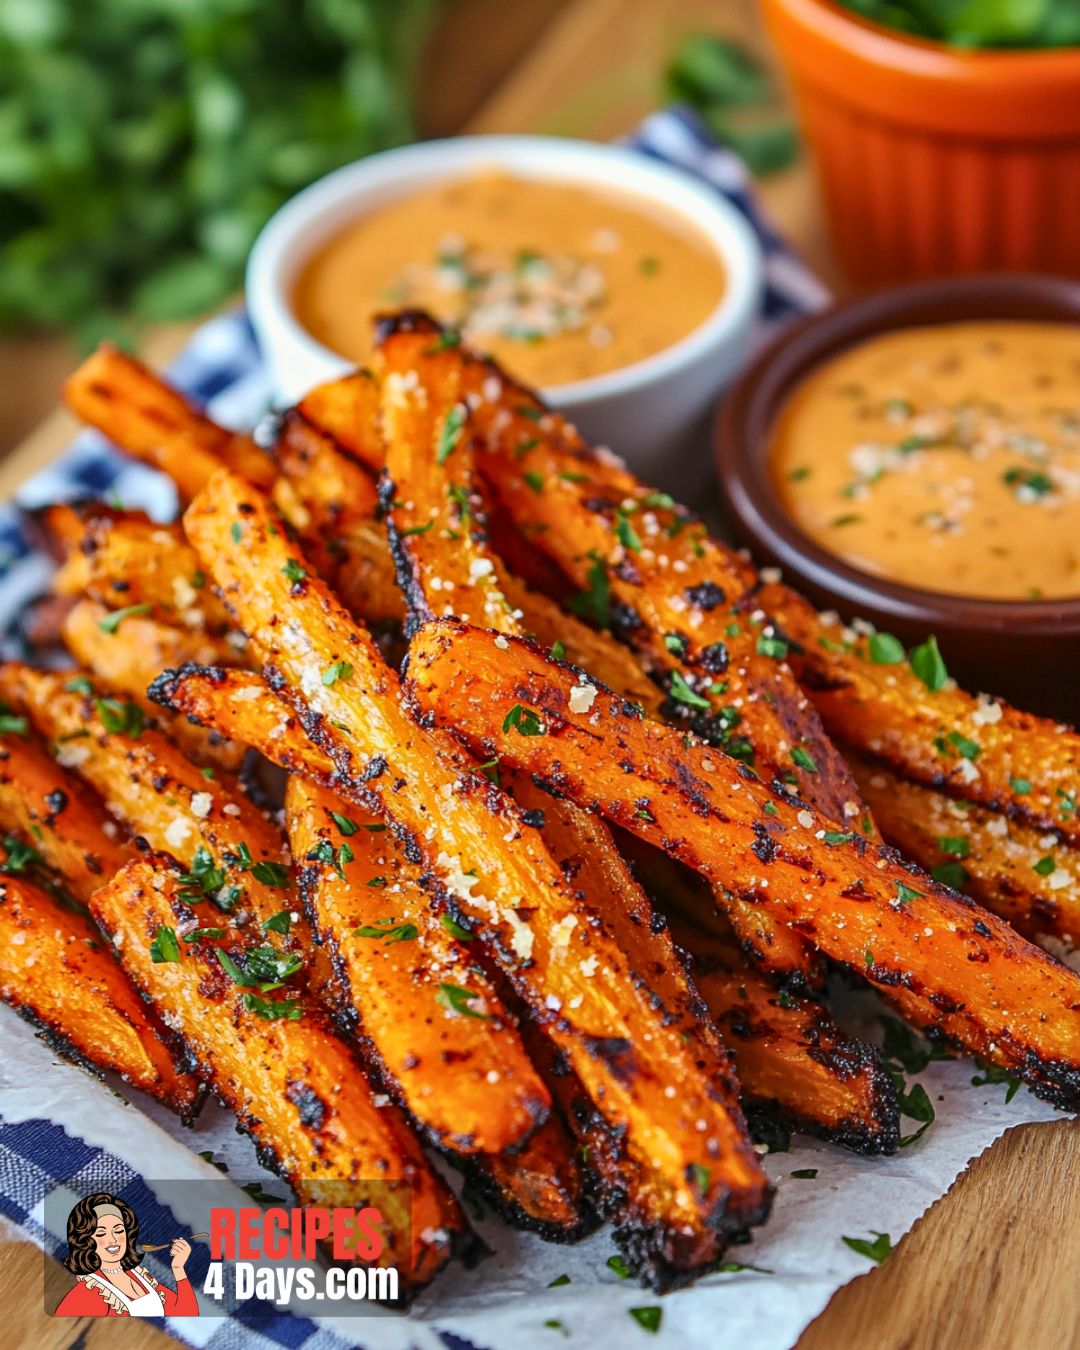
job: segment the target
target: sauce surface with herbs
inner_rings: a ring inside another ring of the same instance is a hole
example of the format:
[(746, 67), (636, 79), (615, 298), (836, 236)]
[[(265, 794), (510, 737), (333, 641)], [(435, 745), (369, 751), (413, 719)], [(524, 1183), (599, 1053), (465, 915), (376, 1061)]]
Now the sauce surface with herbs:
[(380, 308), (421, 307), (509, 366), (524, 382), (549, 388), (613, 371), (659, 353), (696, 329), (718, 305), (725, 287), (724, 266), (715, 249), (688, 218), (652, 207), (646, 199), (491, 171), (441, 183), (381, 205), (353, 222), (312, 255), (299, 276), (292, 303), (299, 321), (324, 345), (362, 364), (372, 355), (371, 318)]
[(777, 495), (791, 517), (817, 544), (866, 572), (925, 589), (989, 599), (1065, 598), (1080, 595), (1080, 325), (985, 320), (887, 332), (843, 353), (810, 374), (781, 411), (770, 442), (770, 471)]

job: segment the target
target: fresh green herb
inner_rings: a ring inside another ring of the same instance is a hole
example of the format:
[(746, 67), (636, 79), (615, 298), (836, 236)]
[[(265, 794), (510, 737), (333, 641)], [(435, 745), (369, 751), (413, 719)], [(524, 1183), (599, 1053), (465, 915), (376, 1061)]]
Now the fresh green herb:
[(1052, 479), (1044, 473), (1019, 467), (1012, 467), (1001, 476), (1006, 484), (1017, 488), (1018, 492), (1035, 499), (1040, 499), (1054, 490), (1055, 485)]
[(631, 1317), (646, 1331), (654, 1334), (659, 1331), (662, 1320), (662, 1308), (656, 1305), (631, 1308), (628, 1310)]
[(969, 880), (968, 873), (961, 862), (951, 861), (931, 867), (930, 873), (934, 881), (956, 890), (962, 890)]
[(798, 154), (798, 141), (792, 122), (783, 111), (769, 77), (754, 55), (727, 39), (711, 33), (692, 33), (682, 41), (666, 71), (664, 95), (666, 101), (683, 103), (694, 109), (713, 135), (731, 147), (741, 157), (753, 174), (764, 175), (786, 168)]
[(549, 1282), (547, 1287), (550, 1288), (562, 1287), (571, 1283), (571, 1277), (566, 1274), (561, 1274)]
[(933, 694), (940, 691), (948, 680), (948, 673), (939, 649), (935, 636), (930, 636), (926, 642), (914, 648), (909, 655), (909, 664), (912, 671)]
[(621, 1255), (615, 1254), (608, 1258), (605, 1264), (619, 1279), (624, 1280), (630, 1277), (631, 1271), (629, 1266)]
[(956, 731), (948, 732), (947, 739), (961, 756), (971, 761), (975, 761), (981, 753), (981, 748), (978, 744)]
[(387, 947), (400, 942), (417, 940), (419, 928), (413, 923), (399, 923), (391, 919), (377, 920), (373, 925), (365, 925), (354, 930), (355, 936), (383, 941)]
[(561, 640), (556, 640), (552, 645), (548, 653), (553, 660), (564, 660), (566, 655), (566, 650), (564, 645)]
[(798, 1169), (791, 1172), (790, 1177), (798, 1179), (815, 1179), (818, 1174), (818, 1168), (807, 1168), (803, 1169)]
[(651, 491), (641, 498), (641, 506), (649, 508), (655, 508), (665, 510), (673, 510), (676, 506), (675, 500), (668, 494), (660, 491)]
[(65, 690), (87, 696), (93, 695), (93, 686), (87, 676), (79, 675), (67, 681), (64, 686)]
[(321, 679), (324, 686), (330, 687), (340, 680), (346, 680), (352, 676), (354, 668), (351, 663), (346, 660), (338, 660), (329, 665), (322, 673)]
[(812, 471), (809, 466), (798, 466), (790, 471), (787, 476), (788, 481), (793, 483), (797, 482), (804, 481), (810, 477)]
[(219, 939), (225, 936), (225, 929), (218, 927), (200, 927), (186, 932), (182, 935), (183, 941), (187, 943), (195, 943), (207, 938)]
[(18, 735), (25, 738), (28, 734), (28, 719), (24, 716), (16, 715), (6, 712), (0, 712), (0, 734)]
[(666, 650), (679, 658), (685, 656), (687, 648), (687, 642), (686, 638), (678, 634), (672, 633), (667, 633), (664, 637)]
[(283, 864), (263, 860), (254, 864), (250, 869), (253, 877), (263, 884), (273, 888), (286, 888), (289, 884), (289, 867)]
[(855, 1252), (868, 1258), (876, 1264), (881, 1264), (892, 1251), (892, 1242), (888, 1234), (870, 1230), (874, 1235), (874, 1241), (863, 1238), (852, 1237), (844, 1235), (842, 1239), (845, 1244)]
[(423, 355), (433, 355), (445, 350), (459, 347), (461, 343), (461, 334), (453, 328), (444, 328), (435, 342), (423, 349)]
[[(766, 1275), (774, 1274), (773, 1270), (735, 1261), (730, 1261), (722, 1264), (718, 1267), (719, 1273), (730, 1273), (751, 1272)], [(798, 1175), (794, 1173), (791, 1175)]]
[(243, 1004), (248, 1011), (266, 1020), (283, 1020), (292, 1021), (299, 1020), (302, 1015), (302, 1008), (297, 1000), (269, 1000), (250, 992), (245, 992), (243, 996)]
[(899, 640), (891, 634), (883, 632), (875, 632), (869, 637), (868, 650), (871, 661), (878, 664), (893, 665), (902, 663), (905, 658), (905, 649)]
[(1027, 795), (1031, 793), (1032, 789), (1032, 785), (1030, 781), (1022, 778), (1015, 778), (1010, 776), (1009, 780), (1012, 790), (1018, 795)]
[(159, 926), (150, 945), (150, 955), (153, 963), (174, 963), (180, 961), (180, 951), (175, 930), (168, 926)]
[(98, 627), (104, 634), (115, 635), (124, 619), (135, 616), (149, 613), (152, 607), (149, 603), (139, 603), (115, 610), (99, 620)]
[(898, 1092), (898, 1101), (902, 1114), (917, 1121), (921, 1122), (920, 1127), (914, 1134), (900, 1138), (900, 1147), (909, 1147), (918, 1141), (935, 1120), (935, 1109), (924, 1087), (916, 1082), (909, 1090)]
[(590, 481), (588, 475), (569, 470), (561, 470), (558, 475), (560, 480), (572, 484), (582, 484)]
[(261, 926), (264, 931), (279, 933), (287, 939), (290, 934), (293, 915), (289, 910), (280, 910), (262, 922)]
[(357, 822), (346, 816), (337, 812), (331, 811), (330, 814), (332, 819), (340, 834), (346, 837), (352, 837), (357, 833), (360, 827)]
[(381, 875), (370, 878), (365, 884), (368, 888), (385, 888), (387, 884), (387, 879)]
[(694, 1185), (703, 1196), (708, 1195), (711, 1179), (711, 1170), (698, 1162), (690, 1165), (691, 1178)]
[(473, 940), (474, 934), (468, 929), (448, 914), (441, 915), (441, 924), (450, 935), (460, 942), (467, 943)]
[(976, 1066), (981, 1072), (981, 1076), (977, 1075), (971, 1078), (971, 1085), (976, 1086), (998, 1084), (1007, 1084), (1005, 1104), (1009, 1104), (1016, 1095), (1022, 1085), (1020, 1079), (1010, 1076), (1007, 1070), (999, 1066), (986, 1064), (976, 1059)]
[(852, 842), (857, 836), (851, 832), (825, 831), (823, 838), (826, 845), (833, 846), (841, 846)]
[(247, 949), (239, 962), (222, 949), (216, 949), (216, 955), (224, 970), (237, 985), (248, 987), (256, 986), (264, 991), (277, 987), (302, 967), (304, 958), (298, 953), (281, 951), (268, 945)]
[(445, 419), (440, 430), (436, 457), (437, 463), (442, 464), (447, 460), (459, 443), (464, 425), (465, 419), (465, 408), (458, 403), (450, 410)]
[(846, 513), (833, 518), (829, 523), (830, 528), (844, 528), (861, 522), (863, 517), (856, 513)]
[(471, 1003), (481, 996), (476, 993), (453, 983), (441, 982), (435, 1000), (442, 1006), (453, 1013), (483, 1020), (490, 1020), (490, 1016), (471, 1007)]
[(1033, 866), (1033, 870), (1041, 876), (1050, 876), (1056, 869), (1056, 861), (1053, 855), (1045, 855), (1036, 862)]
[(615, 526), (616, 535), (620, 543), (630, 552), (638, 553), (642, 552), (642, 542), (625, 513), (620, 512), (617, 518)]
[(957, 858), (967, 858), (970, 853), (970, 842), (968, 838), (963, 836), (942, 836), (937, 839), (938, 846), (941, 852)]
[(918, 890), (910, 886), (903, 882), (895, 882), (897, 894), (895, 903), (900, 906), (910, 903), (919, 898), (923, 898), (924, 894)]
[(808, 772), (815, 774), (819, 772), (818, 766), (809, 752), (802, 747), (797, 746), (792, 749), (791, 754), (792, 761), (799, 767)]
[(215, 865), (213, 857), (201, 843), (197, 849), (189, 871), (179, 877), (180, 890), (179, 898), (186, 901), (201, 901), (225, 885), (227, 878), (226, 870)]
[(707, 710), (711, 707), (709, 700), (691, 688), (680, 671), (673, 670), (670, 677), (669, 692), (672, 699), (689, 707)]
[(434, 528), (435, 522), (434, 518), (428, 520), (425, 524), (408, 527), (398, 532), (403, 537), (408, 537), (422, 535), (427, 533)]
[(541, 736), (545, 734), (545, 729), (540, 717), (535, 711), (520, 704), (515, 704), (507, 714), (503, 722), (502, 727), (504, 734), (515, 729), (521, 736)]
[(756, 650), (758, 654), (777, 660), (784, 660), (788, 653), (789, 645), (783, 638), (761, 634), (757, 637)]
[(586, 575), (587, 589), (569, 598), (566, 605), (577, 616), (593, 622), (601, 629), (610, 628), (610, 584), (605, 565), (602, 558), (592, 550), (589, 555), (592, 561)]
[(303, 581), (308, 576), (306, 571), (295, 559), (289, 559), (281, 570), (285, 577), (292, 583), (298, 583)]
[(556, 1318), (549, 1318), (544, 1321), (543, 1325), (545, 1329), (557, 1330), (567, 1335), (566, 1329), (562, 1321)]
[(531, 470), (525, 470), (522, 475), (523, 479), (532, 490), (539, 495), (543, 493), (545, 485), (545, 479), (543, 474), (537, 471)]
[(145, 728), (145, 716), (141, 707), (132, 701), (121, 702), (115, 699), (95, 698), (94, 707), (105, 730), (111, 734), (126, 734), (132, 739), (137, 739)]
[(201, 776), (208, 780), (213, 780), (215, 777), (215, 771), (213, 767), (205, 766), (199, 769)]
[(230, 535), (233, 542), (239, 545), (243, 540), (243, 529), (240, 522), (233, 522), (230, 527)]
[(320, 861), (334, 868), (340, 878), (345, 879), (344, 865), (354, 860), (354, 854), (352, 848), (346, 843), (342, 844), (335, 850), (332, 844), (327, 840), (321, 840), (308, 855), (309, 859)]

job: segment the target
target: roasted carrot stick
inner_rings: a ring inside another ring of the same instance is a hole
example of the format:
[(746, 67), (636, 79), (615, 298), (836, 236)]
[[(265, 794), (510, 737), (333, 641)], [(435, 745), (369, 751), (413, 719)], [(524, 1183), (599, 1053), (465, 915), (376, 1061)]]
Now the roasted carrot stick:
[(421, 716), (455, 730), (476, 752), (499, 757), (653, 843), (736, 894), (770, 909), (809, 938), (825, 954), (901, 1000), (906, 1014), (948, 1035), (974, 1053), (1021, 1076), (1038, 1093), (1064, 1106), (1080, 1101), (1080, 977), (1028, 943), (994, 915), (937, 883), (890, 850), (872, 844), (765, 785), (715, 752), (631, 711), (597, 687), (585, 712), (571, 696), (581, 676), (519, 639), (502, 639), (507, 649), (496, 648), (494, 636), (450, 620), (428, 625), (413, 638), (408, 689)]
[(167, 473), (176, 483), (181, 496), (189, 500), (216, 469), (225, 464), (254, 482), (269, 484), (275, 475), (272, 461), (243, 433), (227, 431), (195, 411), (185, 398), (133, 358), (104, 342), (65, 383), (64, 398), (71, 410), (129, 454)]
[(59, 1053), (95, 1070), (117, 1072), (129, 1083), (153, 1095), (185, 1118), (195, 1116), (202, 1096), (193, 1076), (179, 1071), (152, 1015), (147, 1011), (94, 925), (84, 915), (72, 912), (27, 878), (8, 875), (0, 878), (0, 997), (19, 1011)]
[[(315, 577), (289, 582), (289, 563), (306, 570), (259, 493), (232, 475), (221, 474), (184, 517), (188, 534), (255, 644), (271, 685), (293, 703), (305, 728), (338, 770), (337, 790), (378, 814), (430, 869), (430, 885), (457, 918), (472, 923), (548, 1036), (562, 1049), (602, 1110), (626, 1130), (626, 1148), (661, 1165), (687, 1221), (720, 1232), (747, 1224), (763, 1212), (767, 1191), (738, 1117), (710, 1097), (685, 1047), (636, 982), (623, 957), (588, 910), (568, 895), (555, 863), (515, 808), (442, 737), (418, 731), (398, 703), (397, 683), (368, 638)], [(686, 1179), (708, 1175), (707, 1187)]]
[[(207, 929), (204, 914), (190, 906), (190, 891), (175, 865), (160, 854), (130, 863), (92, 898), (95, 917), (114, 942), (129, 975), (180, 1037), (223, 1102), (236, 1112), (240, 1127), (254, 1139), (264, 1157), (289, 1181), (301, 1203), (375, 1205), (383, 1215), (385, 1248), (379, 1264), (396, 1264), (411, 1295), (437, 1274), (459, 1247), (468, 1252), (472, 1244), (466, 1222), (450, 1191), (430, 1168), (403, 1116), (390, 1103), (378, 1107), (363, 1068), (334, 1032), (322, 1008), (290, 990), (292, 951), (253, 926)], [(268, 980), (277, 986), (270, 993), (256, 991)]]

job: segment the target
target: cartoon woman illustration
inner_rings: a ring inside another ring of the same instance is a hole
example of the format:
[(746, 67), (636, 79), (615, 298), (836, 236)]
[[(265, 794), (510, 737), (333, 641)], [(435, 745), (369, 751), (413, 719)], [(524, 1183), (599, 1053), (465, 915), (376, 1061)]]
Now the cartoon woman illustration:
[(63, 1264), (77, 1277), (77, 1283), (56, 1308), (56, 1316), (131, 1316), (138, 1317), (197, 1316), (199, 1311), (195, 1292), (184, 1271), (192, 1247), (181, 1237), (171, 1243), (172, 1272), (176, 1281), (175, 1291), (157, 1281), (140, 1263), (142, 1253), (138, 1241), (139, 1222), (133, 1209), (125, 1201), (102, 1191), (81, 1199), (70, 1211), (67, 1230), (69, 1254)]

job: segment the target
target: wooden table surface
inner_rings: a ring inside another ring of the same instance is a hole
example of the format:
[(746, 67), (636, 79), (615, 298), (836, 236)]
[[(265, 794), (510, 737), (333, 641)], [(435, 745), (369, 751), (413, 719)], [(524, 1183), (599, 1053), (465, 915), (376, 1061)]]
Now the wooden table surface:
[[(1080, 1122), (1063, 1120), (1048, 1127), (1018, 1127), (987, 1151), (917, 1225), (885, 1263), (842, 1289), (798, 1342), (798, 1350), (1049, 1350), (1080, 1350)], [(659, 73), (678, 36), (693, 28), (722, 30), (768, 56), (753, 0), (518, 0), (457, 0), (446, 16), (422, 78), (421, 129), (437, 135), (459, 126), (471, 131), (540, 131), (605, 139), (621, 133), (657, 104)], [(0, 1243), (0, 1282), (27, 1295), (9, 1301), (8, 1323), (16, 1345), (73, 1350), (164, 1350), (167, 1340), (149, 1324), (48, 1319), (37, 1304), (41, 1282), (40, 1254), (26, 1243)], [(763, 198), (777, 220), (824, 279), (841, 292), (844, 284), (828, 245), (810, 166), (803, 163), (761, 185)], [(74, 426), (57, 412), (0, 465), (0, 500), (64, 445)], [(184, 326), (155, 333), (143, 350), (153, 364), (163, 363), (179, 348), (191, 328)], [(367, 1345), (378, 1345), (373, 1324), (363, 1323), (357, 1334)], [(51, 369), (63, 369), (52, 352)], [(726, 1343), (720, 1326), (716, 1345)]]

